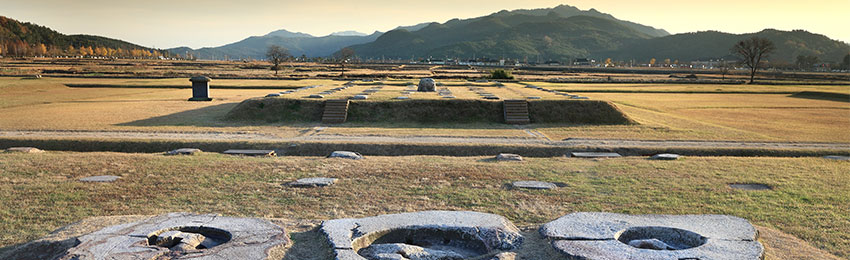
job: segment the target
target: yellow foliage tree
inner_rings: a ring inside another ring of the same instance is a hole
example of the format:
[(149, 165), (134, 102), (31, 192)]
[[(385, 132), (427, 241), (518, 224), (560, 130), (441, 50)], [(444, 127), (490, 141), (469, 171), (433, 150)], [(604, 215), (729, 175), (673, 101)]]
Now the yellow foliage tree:
[(75, 55), (77, 51), (76, 50), (73, 46), (68, 46), (68, 48), (66, 50), (66, 54), (69, 55)]
[(671, 60), (668, 58), (669, 59), (665, 59), (664, 62), (665, 65), (669, 65), (671, 64)]
[(43, 44), (39, 44), (36, 48), (36, 54), (41, 56), (42, 55), (46, 55), (47, 53), (47, 49), (45, 45)]
[(3, 53), (3, 47), (4, 46), (0, 45), (0, 55), (4, 54)]
[(654, 58), (653, 57), (650, 61), (650, 67), (651, 67), (656, 64), (656, 59)]

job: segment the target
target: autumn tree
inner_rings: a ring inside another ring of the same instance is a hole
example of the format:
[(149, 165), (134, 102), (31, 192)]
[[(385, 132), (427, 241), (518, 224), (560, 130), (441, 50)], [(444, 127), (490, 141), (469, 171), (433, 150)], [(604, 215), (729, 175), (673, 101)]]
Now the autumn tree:
[(345, 63), (346, 63), (355, 55), (355, 51), (352, 49), (347, 47), (340, 50), (337, 54), (336, 52), (337, 60), (342, 68), (341, 78), (342, 77), (344, 77), (345, 67)]
[(39, 44), (36, 48), (36, 55), (42, 56), (47, 54), (47, 49), (45, 45), (43, 44)]
[(656, 59), (654, 58), (652, 58), (649, 63), (650, 67), (654, 66), (656, 63)]
[(280, 64), (287, 58), (290, 56), (289, 52), (286, 48), (276, 45), (272, 45), (268, 47), (266, 55), (267, 59), (272, 63), (271, 69), (275, 71), (276, 76), (281, 68)]
[(776, 49), (774, 43), (767, 39), (756, 37), (751, 38), (740, 41), (733, 46), (732, 52), (741, 59), (743, 64), (750, 68), (750, 84), (754, 83), (754, 77), (761, 63), (762, 59), (767, 58)]

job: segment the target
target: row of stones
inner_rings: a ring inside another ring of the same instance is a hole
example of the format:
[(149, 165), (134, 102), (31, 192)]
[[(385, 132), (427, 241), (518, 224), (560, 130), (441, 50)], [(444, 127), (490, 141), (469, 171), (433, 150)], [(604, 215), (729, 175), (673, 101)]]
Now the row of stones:
[[(723, 215), (632, 215), (598, 212), (580, 212), (566, 215), (542, 226), (538, 232), (550, 241), (553, 248), (566, 256), (581, 259), (762, 259), (763, 247), (757, 240), (757, 231), (746, 219)], [(503, 260), (514, 259), (515, 254), (510, 252), (521, 248), (524, 238), (517, 227), (504, 217), (492, 214), (467, 211), (425, 211), (385, 215), (355, 219), (340, 219), (324, 221), (320, 228), (335, 254), (336, 260), (381, 260), (388, 259), (411, 260), (446, 260), (469, 259)], [(115, 259), (120, 258), (149, 259), (166, 257), (172, 259), (267, 259), (272, 252), (285, 250), (290, 241), (284, 229), (267, 220), (252, 218), (240, 218), (182, 213), (171, 213), (134, 222), (111, 226), (77, 238), (78, 243), (54, 259)]]

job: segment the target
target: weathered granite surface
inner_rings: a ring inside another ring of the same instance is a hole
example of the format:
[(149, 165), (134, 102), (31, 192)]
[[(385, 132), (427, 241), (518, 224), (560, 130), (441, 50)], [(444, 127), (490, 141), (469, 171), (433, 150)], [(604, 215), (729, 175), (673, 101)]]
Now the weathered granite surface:
[(516, 188), (531, 189), (553, 189), (557, 188), (557, 185), (553, 183), (548, 182), (536, 181), (517, 181), (512, 183), (512, 186)]
[(11, 147), (4, 150), (5, 152), (16, 153), (43, 153), (44, 151), (37, 148), (31, 147)]
[(357, 252), (374, 244), (393, 244), (411, 242), (413, 246), (424, 247), (418, 244), (440, 245), (441, 247), (430, 247), (430, 249), (460, 251), (483, 251), (487, 253), (497, 250), (510, 250), (516, 248), (522, 243), (523, 237), (519, 234), (519, 230), (513, 224), (503, 217), (491, 214), (466, 211), (425, 211), (418, 212), (384, 215), (359, 219), (339, 219), (322, 222), (321, 230), (326, 236), (336, 254), (336, 259), (343, 260), (359, 260), (366, 259)]
[(307, 178), (299, 179), (295, 181), (288, 184), (288, 186), (299, 187), (320, 187), (329, 186), (335, 183), (338, 180), (335, 178), (316, 177), (312, 178)]
[(594, 152), (572, 152), (571, 154), (570, 152), (570, 157), (585, 158), (612, 158), (621, 157), (621, 155), (617, 153)]
[(666, 154), (657, 154), (650, 157), (650, 159), (655, 160), (677, 160), (681, 158), (683, 156), (676, 154), (668, 154), (664, 153)]
[(327, 157), (330, 158), (342, 158), (358, 160), (363, 159), (365, 158), (360, 154), (355, 152), (345, 151), (334, 151)]
[[(733, 216), (719, 215), (631, 215), (596, 212), (582, 212), (569, 214), (545, 225), (540, 230), (540, 234), (552, 240), (553, 247), (569, 257), (593, 259), (684, 259), (692, 258), (699, 259), (761, 259), (763, 255), (763, 247), (757, 240), (757, 231), (747, 220)], [(659, 250), (639, 248), (628, 245), (633, 240), (623, 241), (623, 234), (642, 229), (647, 229), (654, 232), (644, 232), (645, 237), (638, 237), (638, 239), (658, 239), (667, 244), (688, 249), (674, 250)], [(698, 244), (692, 241), (696, 239), (701, 240)]]
[(113, 182), (121, 178), (122, 177), (110, 175), (102, 175), (100, 176), (94, 176), (86, 177), (79, 179), (79, 181), (84, 182)]
[(202, 152), (200, 149), (194, 148), (181, 148), (179, 149), (173, 150), (166, 153), (166, 155), (194, 155), (198, 154)]
[[(289, 240), (284, 229), (266, 220), (253, 218), (236, 218), (208, 214), (202, 215), (187, 213), (170, 213), (134, 222), (111, 226), (78, 238), (79, 244), (69, 249), (60, 259), (66, 260), (75, 259), (148, 259), (192, 259), (267, 259), (270, 251), (289, 244)], [(196, 249), (197, 245), (213, 246), (209, 248)], [(213, 232), (217, 230), (226, 232)]]
[(523, 160), (522, 156), (515, 154), (503, 153), (501, 153), (496, 156), (496, 160), (501, 161), (523, 161)]
[(418, 85), (417, 91), (420, 92), (435, 92), (436, 90), (436, 82), (431, 78), (424, 78), (422, 79), (421, 79)]

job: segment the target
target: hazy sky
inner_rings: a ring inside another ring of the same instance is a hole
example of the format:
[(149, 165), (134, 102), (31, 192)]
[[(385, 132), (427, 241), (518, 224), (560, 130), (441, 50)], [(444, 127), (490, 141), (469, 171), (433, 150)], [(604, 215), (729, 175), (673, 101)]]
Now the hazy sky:
[(307, 33), (319, 36), (338, 31), (353, 30), (367, 33), (390, 30), (400, 25), (410, 25), (426, 22), (444, 22), (453, 18), (473, 18), (501, 10), (547, 8), (562, 4), (576, 6), (583, 10), (594, 8), (619, 18), (663, 29), (673, 33), (713, 30), (735, 33), (747, 33), (769, 28), (785, 30), (803, 29), (850, 43), (850, 0), (813, 0), (809, 1), (787, 0), (712, 0), (704, 1), (682, 0), (575, 0), (565, 1), (543, 0), (432, 0), (428, 1), (382, 0), (337, 1), (321, 0), (302, 1), (286, 0), (208, 0), (204, 1), (162, 0), (0, 0), (0, 15), (46, 26), (65, 34), (90, 34), (116, 38), (146, 46), (161, 48), (188, 46), (193, 48), (218, 46), (280, 29)]

